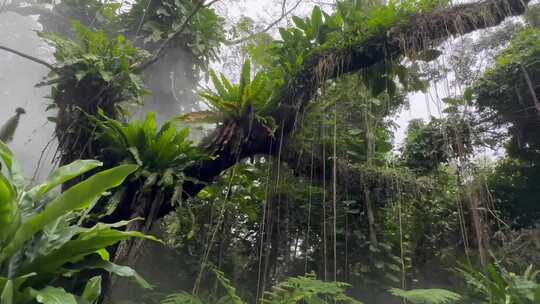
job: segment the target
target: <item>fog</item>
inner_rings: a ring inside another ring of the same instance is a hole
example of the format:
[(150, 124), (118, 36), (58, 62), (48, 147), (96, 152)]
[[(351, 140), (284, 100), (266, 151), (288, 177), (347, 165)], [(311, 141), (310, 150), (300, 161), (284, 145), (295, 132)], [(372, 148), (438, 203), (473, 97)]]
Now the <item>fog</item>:
[[(9, 145), (19, 160), (26, 177), (32, 178), (36, 172), (38, 178), (42, 178), (48, 174), (52, 167), (51, 163), (56, 144), (53, 139), (54, 124), (46, 119), (48, 115), (45, 110), (49, 101), (46, 96), (49, 92), (49, 87), (35, 87), (48, 72), (46, 68), (33, 62), (10, 53), (0, 51), (0, 101), (2, 106), (0, 112), (0, 124), (4, 122), (14, 115), (16, 107), (22, 107), (26, 110), (26, 114), (22, 115), (13, 140)], [(35, 31), (42, 29), (33, 17), (25, 17), (9, 12), (2, 12), (0, 16), (0, 44), (7, 46), (25, 53), (52, 62), (52, 49), (38, 37)]]

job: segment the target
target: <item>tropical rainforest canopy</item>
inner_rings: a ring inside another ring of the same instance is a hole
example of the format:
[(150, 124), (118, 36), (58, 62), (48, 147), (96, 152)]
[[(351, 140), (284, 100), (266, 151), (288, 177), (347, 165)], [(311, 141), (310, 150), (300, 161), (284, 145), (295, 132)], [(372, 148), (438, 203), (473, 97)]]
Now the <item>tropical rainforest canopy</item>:
[[(443, 0), (339, 0), (335, 1), (271, 0), (250, 2), (231, 0), (0, 0), (0, 80), (0, 103), (0, 304), (187, 303), (270, 303), (275, 304), (310, 303), (469, 303), (524, 304), (540, 303), (540, 4), (526, 0), (488, 0), (454, 3)], [(14, 90), (12, 86), (38, 73), (36, 84)], [(46, 94), (45, 99), (25, 94), (33, 89)], [(31, 40), (36, 46), (24, 49), (18, 47)], [(45, 125), (27, 127), (45, 117)], [(53, 135), (36, 136), (49, 127)], [(261, 10), (268, 10), (266, 20), (260, 20)]]

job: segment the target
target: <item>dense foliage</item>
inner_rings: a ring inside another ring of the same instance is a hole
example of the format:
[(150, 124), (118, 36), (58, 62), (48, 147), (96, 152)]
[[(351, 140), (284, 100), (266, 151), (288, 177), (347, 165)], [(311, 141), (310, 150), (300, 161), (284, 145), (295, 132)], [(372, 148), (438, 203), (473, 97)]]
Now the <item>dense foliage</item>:
[[(271, 33), (266, 30), (238, 40), (243, 58), (226, 58), (240, 63), (237, 76), (208, 68), (222, 58), (219, 53), (226, 36), (226, 19), (205, 1), (176, 0), (119, 2), (66, 0), (28, 3), (28, 7), (45, 9), (38, 18), (48, 31), (38, 34), (55, 48), (55, 64), (36, 61), (52, 69), (42, 85), (51, 85), (50, 120), (56, 124), (60, 167), (43, 183), (33, 187), (20, 175), (12, 153), (1, 143), (0, 208), (0, 303), (274, 303), (423, 303), (493, 303), (526, 304), (540, 302), (540, 288), (533, 264), (538, 263), (538, 188), (540, 104), (538, 100), (540, 41), (537, 12), (532, 5), (523, 23), (496, 29), (471, 46), (485, 45), (486, 54), (463, 48), (458, 55), (435, 49), (444, 38), (499, 24), (507, 17), (523, 13), (527, 4), (491, 1), (455, 6), (440, 0), (371, 1), (342, 0), (327, 10), (315, 5), (307, 15), (290, 17), (290, 26)], [(436, 95), (439, 116), (410, 120), (401, 141), (395, 116), (415, 107), (413, 93)], [(2, 138), (12, 140), (23, 109), (2, 127)], [(478, 156), (484, 148), (505, 149), (505, 156), (493, 162)], [(151, 231), (162, 235), (166, 247), (142, 244)], [(232, 29), (233, 35), (255, 28), (245, 16)], [(150, 293), (149, 284), (130, 268), (118, 264), (140, 267), (144, 276), (158, 286)], [(53, 27), (54, 15), (75, 18), (71, 31), (64, 20)], [(143, 290), (106, 273), (133, 277)], [(493, 59), (485, 70), (476, 67), (483, 54)], [(439, 96), (441, 82), (458, 87)], [(131, 114), (142, 106), (144, 120)], [(189, 138), (191, 133), (203, 138), (197, 145)], [(197, 85), (205, 74), (209, 86)], [(156, 101), (157, 113), (146, 110)], [(438, 60), (445, 65), (439, 69), (433, 63)], [(191, 127), (201, 123), (203, 132)], [(8, 7), (27, 8), (10, 2)]]
[[(111, 262), (107, 248), (121, 241), (134, 237), (139, 238), (156, 239), (136, 231), (122, 231), (117, 229), (125, 226), (128, 222), (120, 222), (112, 224), (99, 223), (89, 227), (82, 226), (82, 222), (93, 207), (97, 199), (106, 191), (121, 184), (126, 177), (138, 168), (133, 165), (123, 165), (97, 173), (59, 195), (50, 194), (56, 187), (102, 165), (97, 161), (78, 161), (55, 170), (45, 182), (29, 189), (22, 177), (17, 162), (4, 143), (0, 142), (1, 165), (6, 170), (0, 176), (0, 222), (3, 228), (0, 237), (0, 278), (1, 302), (6, 304), (19, 303), (54, 303), (95, 303), (101, 292), (101, 276), (93, 276), (83, 287), (71, 284), (67, 278), (76, 275), (83, 275), (86, 270), (100, 269), (123, 276), (134, 276), (146, 289), (151, 287), (129, 267), (117, 265)], [(69, 293), (83, 291), (80, 295)], [(66, 286), (74, 291), (65, 291)]]

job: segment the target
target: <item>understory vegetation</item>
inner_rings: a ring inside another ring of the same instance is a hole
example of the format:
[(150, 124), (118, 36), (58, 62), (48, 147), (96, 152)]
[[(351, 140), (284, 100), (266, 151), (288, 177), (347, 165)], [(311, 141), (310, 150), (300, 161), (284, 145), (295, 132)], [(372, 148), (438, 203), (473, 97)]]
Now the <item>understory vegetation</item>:
[(457, 4), (441, 0), (342, 0), (295, 10), (302, 3), (267, 1), (282, 7), (281, 15), (267, 27), (240, 12), (228, 12), (229, 1), (173, 0), (103, 1), (99, 0), (23, 1), (0, 1), (0, 15), (34, 16), (43, 29), (36, 34), (54, 50), (53, 64), (0, 44), (0, 52), (11, 52), (46, 67), (50, 71), (37, 86), (48, 88), (46, 117), (54, 126), (55, 168), (44, 181), (24, 174), (10, 146), (24, 125), (25, 109), (20, 108), (0, 127), (0, 304), (189, 303), (193, 304), (394, 303), (433, 304), (455, 303), (540, 304), (540, 5), (521, 0), (494, 0)]

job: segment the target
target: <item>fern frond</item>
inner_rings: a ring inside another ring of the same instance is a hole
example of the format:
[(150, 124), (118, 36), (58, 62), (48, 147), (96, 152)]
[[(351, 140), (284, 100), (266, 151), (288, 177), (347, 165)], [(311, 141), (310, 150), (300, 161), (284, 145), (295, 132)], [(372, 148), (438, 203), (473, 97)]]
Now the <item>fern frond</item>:
[(261, 303), (274, 304), (304, 303), (337, 303), (360, 304), (362, 303), (346, 295), (344, 290), (351, 285), (340, 282), (325, 282), (315, 279), (315, 275), (312, 273), (305, 276), (293, 277), (272, 287), (272, 291), (265, 293), (265, 298)]
[(180, 293), (170, 294), (161, 301), (160, 304), (203, 304), (202, 300), (196, 296), (194, 296), (186, 292), (182, 292)]
[(222, 271), (217, 268), (213, 266), (209, 266), (210, 270), (214, 273), (215, 277), (225, 290), (227, 295), (222, 298), (225, 302), (225, 303), (236, 304), (247, 304), (237, 295), (236, 291), (236, 287), (232, 286), (232, 282), (228, 279)]
[(458, 294), (447, 290), (441, 289), (422, 289), (404, 290), (396, 288), (392, 288), (388, 291), (394, 296), (399, 297), (414, 304), (444, 304), (453, 303), (460, 300), (461, 296)]

